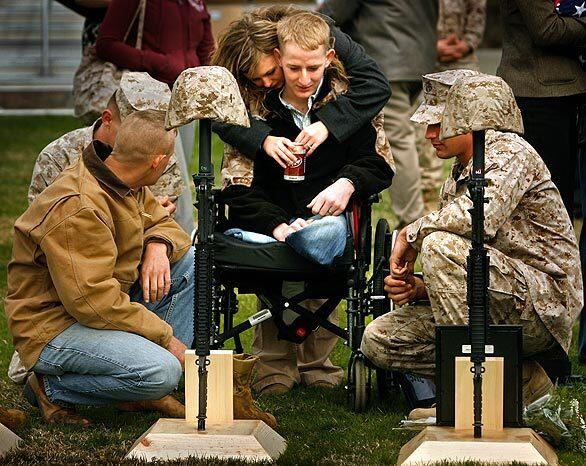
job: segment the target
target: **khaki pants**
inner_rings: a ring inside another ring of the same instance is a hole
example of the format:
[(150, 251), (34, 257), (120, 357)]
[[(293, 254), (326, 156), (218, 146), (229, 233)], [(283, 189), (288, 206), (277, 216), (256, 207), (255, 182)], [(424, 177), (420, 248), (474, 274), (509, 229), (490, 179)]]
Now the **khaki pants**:
[[(312, 385), (316, 383), (339, 385), (343, 378), (343, 370), (339, 367), (333, 365), (329, 359), (329, 355), (335, 346), (339, 337), (322, 328), (311, 334), (303, 343), (299, 345), (277, 338), (277, 329), (275, 324), (271, 319), (254, 327), (254, 334), (252, 346), (252, 354), (259, 357), (259, 361), (256, 367), (257, 371), (253, 387), (256, 391), (260, 391), (269, 385), (277, 383), (290, 387), (296, 384)], [(314, 311), (325, 301), (321, 300), (306, 300), (301, 303), (307, 310)], [(285, 284), (283, 294), (290, 297), (297, 292), (293, 284)], [(336, 309), (330, 316), (330, 321), (335, 324), (339, 323)]]
[(416, 145), (419, 159), (422, 195), (425, 208), (425, 214), (438, 210), (439, 191), (444, 181), (443, 169), (444, 161), (436, 156), (436, 152), (431, 143), (425, 137), (427, 125), (415, 124), (416, 128)]
[(391, 146), (396, 166), (396, 173), (389, 191), (392, 203), (392, 207), (399, 220), (400, 224), (407, 225), (424, 215), (424, 207), (421, 189), (421, 178), (419, 164), (419, 158), (416, 147), (416, 126), (410, 122), (410, 118), (418, 107), (421, 88), (421, 82), (406, 82), (391, 82), (392, 94), (384, 109), (384, 124), (385, 132)]
[[(437, 232), (429, 235), (423, 241), (421, 255), (425, 281), (431, 305), (410, 305), (401, 307), (376, 319), (366, 327), (362, 343), (362, 352), (378, 366), (390, 370), (406, 371), (432, 378), (435, 371), (435, 325), (462, 325), (468, 323), (468, 309), (466, 299), (466, 257), (471, 246), (470, 241), (459, 236), (444, 232)], [(525, 356), (531, 356), (555, 346), (555, 339), (547, 329), (534, 309), (527, 289), (525, 279), (513, 260), (489, 246), (490, 264), (490, 311), (489, 320), (494, 324), (506, 324), (523, 325), (523, 352)]]

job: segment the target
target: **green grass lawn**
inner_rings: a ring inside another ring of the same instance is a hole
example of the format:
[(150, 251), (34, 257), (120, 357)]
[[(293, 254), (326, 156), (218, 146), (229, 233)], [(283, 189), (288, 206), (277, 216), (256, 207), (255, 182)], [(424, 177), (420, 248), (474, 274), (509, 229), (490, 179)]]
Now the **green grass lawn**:
[[(394, 464), (400, 447), (415, 434), (398, 428), (400, 419), (404, 417), (407, 409), (401, 396), (386, 402), (374, 401), (364, 414), (355, 414), (348, 409), (344, 388), (334, 390), (298, 388), (287, 394), (262, 398), (261, 405), (275, 414), (279, 422), (278, 432), (287, 440), (288, 449), (277, 463), (283, 465), (363, 465)], [(24, 440), (23, 448), (5, 458), (1, 464), (27, 465), (38, 464), (136, 464), (121, 460), (132, 444), (157, 418), (156, 414), (121, 413), (113, 409), (87, 409), (82, 412), (96, 423), (92, 428), (85, 430), (47, 425), (42, 420), (37, 411), (29, 406), (20, 394), (21, 388), (8, 380), (6, 372), (13, 349), (4, 314), (0, 311), (0, 405), (8, 408), (15, 407), (23, 409), (30, 414), (30, 423), (19, 434)], [(75, 119), (64, 117), (0, 117), (0, 307), (3, 312), (6, 292), (6, 269), (11, 255), (12, 227), (15, 220), (26, 208), (26, 196), (33, 164), (39, 152), (47, 143), (79, 125)], [(585, 465), (586, 459), (577, 453), (563, 450), (559, 452), (562, 465)], [(255, 298), (243, 295), (238, 320), (243, 320), (255, 311)], [(380, 217), (393, 218), (386, 193), (383, 202), (374, 208), (373, 226)], [(348, 350), (339, 342), (332, 355), (333, 362), (347, 367)], [(572, 389), (582, 406), (586, 406), (586, 393), (583, 386)], [(218, 174), (221, 144), (215, 137), (214, 144), (215, 167)], [(191, 461), (174, 464), (220, 464), (216, 461)], [(250, 331), (243, 340), (246, 349), (250, 347)], [(585, 373), (582, 367), (578, 367), (577, 372)], [(571, 357), (576, 360), (574, 347)]]

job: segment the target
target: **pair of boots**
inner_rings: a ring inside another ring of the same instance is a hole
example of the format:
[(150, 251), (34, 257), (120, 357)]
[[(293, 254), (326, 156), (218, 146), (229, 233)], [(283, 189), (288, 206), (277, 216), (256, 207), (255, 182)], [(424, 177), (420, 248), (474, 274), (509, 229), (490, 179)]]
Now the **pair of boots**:
[[(553, 384), (544, 369), (535, 361), (524, 361), (522, 369), (522, 380), (523, 386), (522, 390), (523, 400), (523, 404), (525, 407), (548, 393), (553, 388)], [(414, 420), (425, 419), (431, 417), (436, 417), (436, 409), (435, 406), (431, 408), (417, 408), (411, 411), (408, 417), (409, 420)]]
[[(244, 354), (234, 355), (233, 364), (233, 410), (235, 419), (246, 419), (261, 420), (274, 429), (278, 426), (276, 420), (272, 414), (262, 411), (253, 399), (250, 387), (253, 375), (253, 370), (258, 358)], [(27, 380), (24, 390), (25, 397), (32, 405), (39, 408), (43, 417), (48, 423), (71, 424), (86, 427), (90, 426), (91, 422), (72, 411), (51, 402), (46, 395), (43, 386), (42, 376), (32, 373)], [(168, 395), (159, 400), (144, 400), (133, 402), (126, 402), (118, 404), (118, 408), (124, 411), (158, 411), (169, 417), (178, 418), (185, 418), (185, 406), (172, 396)]]
[[(254, 367), (259, 358), (257, 357), (245, 354), (237, 354), (233, 356), (233, 413), (235, 419), (244, 420), (262, 420), (272, 428), (277, 428), (277, 423), (275, 418), (272, 414), (262, 411), (253, 399), (251, 391), (251, 384)], [(117, 408), (128, 411), (133, 411), (156, 410), (161, 412), (170, 417), (179, 418), (185, 418), (185, 406), (176, 400), (170, 395), (169, 395), (160, 400), (131, 402), (120, 404)], [(175, 403), (170, 403), (170, 398)]]

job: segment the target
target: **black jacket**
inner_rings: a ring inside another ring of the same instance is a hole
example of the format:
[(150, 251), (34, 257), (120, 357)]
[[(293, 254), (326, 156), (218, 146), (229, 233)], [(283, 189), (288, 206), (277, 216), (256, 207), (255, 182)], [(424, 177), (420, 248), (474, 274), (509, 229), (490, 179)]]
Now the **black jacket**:
[[(362, 126), (366, 124), (376, 116), (389, 99), (391, 92), (388, 81), (374, 60), (367, 55), (362, 46), (352, 41), (350, 37), (331, 24), (331, 31), (335, 41), (334, 46), (337, 56), (344, 64), (347, 74), (351, 77), (348, 92), (341, 96), (337, 100), (327, 104), (316, 112), (316, 121), (321, 121), (328, 129), (331, 135), (339, 142), (345, 142)], [(243, 130), (242, 127), (214, 122), (212, 128), (224, 142), (236, 148), (247, 157), (255, 159), (265, 139), (271, 132), (270, 126), (265, 122), (251, 117), (251, 127)]]
[[(370, 122), (356, 131), (352, 137), (344, 143), (338, 142), (332, 135), (323, 143), (306, 160), (305, 181), (296, 183), (283, 180), (283, 168), (262, 150), (255, 161), (253, 182), (250, 188), (244, 186), (234, 185), (227, 187), (222, 193), (223, 200), (229, 208), (229, 226), (237, 227), (271, 236), (275, 227), (282, 223), (287, 223), (294, 217), (310, 217), (313, 213), (306, 207), (317, 194), (340, 178), (347, 178), (355, 185), (354, 199), (364, 199), (373, 194), (380, 192), (391, 184), (393, 172), (382, 156), (378, 155), (375, 150), (376, 131)], [(272, 134), (293, 139), (299, 132), (299, 128), (295, 125), (291, 112), (282, 105), (279, 99), (279, 91), (272, 91), (267, 98), (266, 105), (270, 112), (267, 119)], [(329, 87), (324, 81), (316, 102), (320, 102), (329, 92)], [(312, 110), (311, 115), (312, 121), (318, 120), (316, 115)]]

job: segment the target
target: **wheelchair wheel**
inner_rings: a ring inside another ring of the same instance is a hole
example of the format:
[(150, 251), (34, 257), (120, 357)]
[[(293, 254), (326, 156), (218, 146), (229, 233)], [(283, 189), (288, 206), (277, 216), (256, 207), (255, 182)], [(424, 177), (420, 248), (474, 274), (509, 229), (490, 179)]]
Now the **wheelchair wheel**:
[(363, 358), (359, 356), (354, 358), (351, 375), (352, 375), (351, 384), (351, 398), (354, 412), (362, 412), (366, 409), (368, 396), (367, 391), (367, 373), (368, 369)]
[(384, 278), (390, 273), (389, 264), (389, 260), (391, 252), (391, 235), (389, 226), (386, 219), (379, 219), (376, 226), (374, 244), (374, 267), (377, 267), (379, 263), (383, 260), (384, 264), (373, 280), (373, 296), (384, 296), (384, 299), (378, 299), (373, 301), (373, 315), (375, 318), (387, 313), (391, 310), (391, 300), (385, 295), (384, 288)]
[[(390, 272), (389, 265), (389, 261), (396, 232), (391, 235), (390, 229), (386, 219), (379, 219), (375, 230), (374, 251), (374, 264), (375, 268), (383, 259), (384, 264), (378, 274), (373, 281), (373, 292), (374, 296), (385, 296), (384, 299), (380, 299), (373, 301), (373, 315), (375, 318), (392, 311), (392, 302), (386, 295), (384, 289), (384, 279)], [(388, 398), (391, 394), (396, 384), (392, 372), (379, 368), (375, 368), (378, 395), (380, 399)]]

